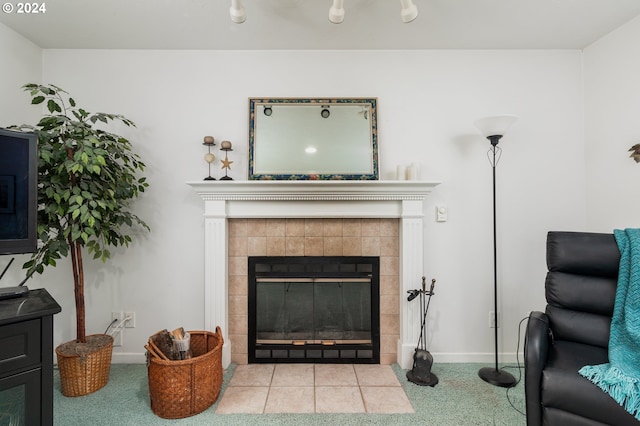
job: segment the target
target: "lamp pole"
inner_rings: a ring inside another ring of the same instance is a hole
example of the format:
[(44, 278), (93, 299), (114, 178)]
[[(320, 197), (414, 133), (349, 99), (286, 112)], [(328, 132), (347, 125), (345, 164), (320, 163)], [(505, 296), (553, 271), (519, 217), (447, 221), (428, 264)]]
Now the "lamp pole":
[(486, 137), (491, 142), (490, 154), (489, 158), (492, 166), (493, 198), (493, 258), (494, 280), (494, 343), (495, 367), (486, 367), (479, 369), (478, 376), (486, 382), (496, 386), (505, 387), (512, 387), (516, 385), (517, 381), (514, 376), (498, 367), (498, 307), (497, 284), (498, 280), (497, 275), (497, 241), (496, 198), (496, 169), (497, 161), (499, 161), (501, 149), (497, 146), (503, 135), (490, 135)]

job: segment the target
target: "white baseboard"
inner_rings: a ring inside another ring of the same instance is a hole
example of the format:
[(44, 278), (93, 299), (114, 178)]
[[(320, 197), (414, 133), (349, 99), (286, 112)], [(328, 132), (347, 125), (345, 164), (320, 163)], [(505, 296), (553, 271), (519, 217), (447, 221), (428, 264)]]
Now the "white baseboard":
[[(492, 353), (439, 353), (431, 352), (434, 359), (434, 363), (485, 363), (490, 366), (495, 364), (495, 355)], [(506, 363), (515, 364), (517, 360), (515, 353), (499, 353), (499, 367), (503, 366)], [(522, 366), (523, 364), (523, 355), (521, 352), (518, 356), (518, 360)]]
[(146, 357), (144, 352), (140, 353), (113, 353), (112, 358), (112, 363), (117, 364), (146, 364)]
[[(434, 364), (441, 363), (483, 363), (492, 366), (495, 362), (495, 356), (491, 353), (445, 353), (431, 352), (434, 359)], [(144, 351), (139, 353), (113, 353), (112, 358), (112, 363), (117, 364), (142, 364), (146, 363), (146, 359)], [(499, 367), (503, 366), (507, 363), (512, 365), (516, 363), (516, 353), (501, 353), (499, 356)], [(403, 366), (401, 362), (398, 362), (403, 369), (408, 369), (412, 367), (412, 361), (411, 356), (416, 348), (412, 347), (405, 351), (405, 357), (408, 357)], [(518, 354), (518, 360), (523, 366), (523, 353)]]
[[(441, 363), (482, 363), (488, 366), (495, 365), (495, 357), (494, 353), (456, 353), (436, 352), (430, 351), (434, 360), (434, 364)], [(399, 341), (398, 348), (398, 364), (404, 369), (410, 369), (413, 365), (413, 354), (415, 350), (415, 345), (402, 345)], [(517, 358), (515, 352), (511, 353), (499, 353), (498, 363), (500, 368), (506, 363), (515, 365), (518, 360), (522, 366), (524, 362), (523, 354), (519, 353)]]

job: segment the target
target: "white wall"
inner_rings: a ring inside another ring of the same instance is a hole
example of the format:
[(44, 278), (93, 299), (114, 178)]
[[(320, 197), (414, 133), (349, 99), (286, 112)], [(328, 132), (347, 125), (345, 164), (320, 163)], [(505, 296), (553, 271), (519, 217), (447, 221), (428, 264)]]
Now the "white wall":
[[(0, 127), (24, 124), (34, 124), (39, 119), (41, 108), (31, 106), (29, 94), (21, 89), (24, 84), (33, 82), (40, 83), (42, 73), (42, 50), (37, 46), (0, 22), (0, 82)], [(0, 256), (0, 272), (4, 270), (12, 257), (16, 258), (0, 283), (2, 287), (12, 286), (16, 285), (24, 279), (24, 271), (21, 267), (23, 263), (29, 259), (29, 255), (16, 255), (14, 256)], [(40, 286), (29, 283), (29, 286), (35, 288)]]
[[(207, 134), (234, 142), (232, 178), (246, 179), (247, 166), (248, 97), (345, 97), (376, 96), (379, 101), (379, 128), (381, 179), (394, 178), (396, 165), (420, 161), (422, 179), (443, 181), (426, 203), (426, 277), (438, 279), (437, 294), (431, 303), (430, 350), (442, 360), (492, 360), (493, 334), (488, 325), (492, 299), (491, 169), (485, 155), (490, 144), (478, 135), (472, 124), (475, 119), (493, 113), (513, 113), (522, 117), (500, 144), (505, 150), (498, 168), (500, 282), (503, 306), (502, 351), (515, 353), (518, 321), (532, 310), (544, 307), (545, 235), (549, 229), (582, 229), (586, 225), (584, 176), (581, 53), (574, 51), (148, 51), (46, 50), (43, 55), (44, 79), (67, 89), (84, 109), (123, 113), (138, 123), (138, 129), (126, 132), (147, 164), (151, 188), (134, 207), (154, 231), (136, 241), (128, 252), (118, 251), (107, 265), (90, 262), (86, 270), (89, 331), (103, 332), (113, 310), (137, 311), (137, 328), (125, 330), (125, 347), (116, 348), (115, 360), (127, 359), (126, 353), (140, 353), (148, 336), (160, 328), (200, 328), (203, 323), (203, 226), (201, 201), (184, 182), (201, 179), (207, 174), (202, 137)], [(52, 290), (65, 311), (56, 317), (56, 343), (75, 337), (69, 275), (63, 279), (59, 270), (40, 278)], [(448, 205), (449, 222), (435, 223), (435, 203)]]
[(638, 17), (591, 45), (584, 51), (586, 147), (588, 200), (588, 227), (601, 232), (610, 232), (616, 228), (640, 227), (640, 195), (637, 190), (640, 179), (640, 165), (629, 158), (627, 150), (633, 145), (640, 142), (640, 17)]
[[(203, 323), (202, 204), (184, 181), (201, 179), (207, 174), (202, 137), (208, 134), (234, 142), (232, 178), (246, 178), (247, 97), (276, 96), (321, 97), (376, 96), (379, 100), (379, 132), (381, 179), (393, 178), (396, 165), (420, 161), (422, 179), (443, 181), (425, 205), (426, 225), (425, 276), (438, 279), (437, 292), (430, 307), (430, 349), (438, 360), (492, 360), (493, 335), (488, 326), (488, 313), (492, 308), (491, 169), (485, 155), (489, 144), (478, 135), (471, 122), (487, 114), (513, 113), (522, 117), (500, 144), (505, 150), (498, 168), (499, 271), (503, 320), (501, 351), (515, 353), (518, 323), (530, 310), (543, 308), (544, 250), (545, 233), (551, 229), (582, 229), (586, 226), (583, 141), (581, 52), (574, 51), (278, 51), (142, 51), (46, 50), (43, 54), (43, 81), (55, 83), (69, 91), (84, 109), (123, 113), (140, 125), (136, 130), (124, 130), (147, 163), (151, 188), (134, 207), (154, 231), (136, 240), (129, 251), (116, 250), (110, 263), (87, 262), (88, 332), (104, 332), (113, 310), (137, 311), (137, 328), (125, 330), (125, 346), (116, 349), (114, 360), (140, 360), (146, 338), (160, 328), (201, 328)], [(66, 264), (32, 280), (30, 287), (45, 285), (64, 308), (55, 321), (56, 344), (75, 337), (71, 276)], [(449, 222), (435, 223), (434, 205), (448, 205)], [(2, 98), (0, 108), (10, 109), (13, 104)], [(24, 121), (32, 118), (31, 112), (23, 108)]]
[(30, 107), (30, 98), (28, 93), (24, 92), (21, 88), (25, 83), (40, 82), (42, 71), (42, 50), (37, 46), (0, 22), (0, 55), (2, 65), (0, 67), (0, 91), (2, 99), (0, 103), (0, 127), (31, 122), (38, 119), (40, 110)]

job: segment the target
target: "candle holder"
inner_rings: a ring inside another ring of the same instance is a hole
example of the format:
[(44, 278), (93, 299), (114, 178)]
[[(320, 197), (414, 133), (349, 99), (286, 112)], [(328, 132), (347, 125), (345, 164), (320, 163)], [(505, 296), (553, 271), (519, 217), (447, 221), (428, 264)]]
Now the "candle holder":
[(233, 180), (232, 178), (228, 176), (228, 172), (231, 168), (230, 165), (234, 162), (228, 160), (228, 153), (229, 151), (233, 151), (232, 149), (232, 145), (230, 141), (225, 140), (221, 142), (221, 146), (220, 150), (225, 152), (225, 158), (222, 162), (222, 169), (225, 170), (225, 176), (220, 178), (220, 180)]
[(205, 181), (212, 180), (217, 180), (211, 176), (211, 165), (215, 158), (214, 153), (211, 153), (211, 146), (215, 146), (215, 142), (214, 137), (210, 136), (205, 136), (203, 140), (203, 145), (207, 146), (208, 150), (208, 153), (204, 155), (204, 159), (208, 164), (208, 176), (204, 178)]

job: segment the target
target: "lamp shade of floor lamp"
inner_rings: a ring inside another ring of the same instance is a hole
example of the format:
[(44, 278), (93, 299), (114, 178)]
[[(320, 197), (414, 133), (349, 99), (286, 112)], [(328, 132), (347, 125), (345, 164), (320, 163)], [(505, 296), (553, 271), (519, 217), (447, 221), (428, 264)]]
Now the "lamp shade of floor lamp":
[(496, 206), (496, 167), (501, 155), (501, 148), (497, 145), (506, 132), (517, 119), (515, 115), (502, 115), (488, 117), (478, 120), (474, 124), (489, 141), (491, 145), (487, 154), (492, 167), (493, 185), (493, 244), (494, 298), (494, 335), (495, 367), (484, 367), (479, 370), (478, 375), (484, 381), (493, 385), (507, 388), (515, 386), (518, 383), (514, 376), (498, 367), (498, 286), (497, 271)]

